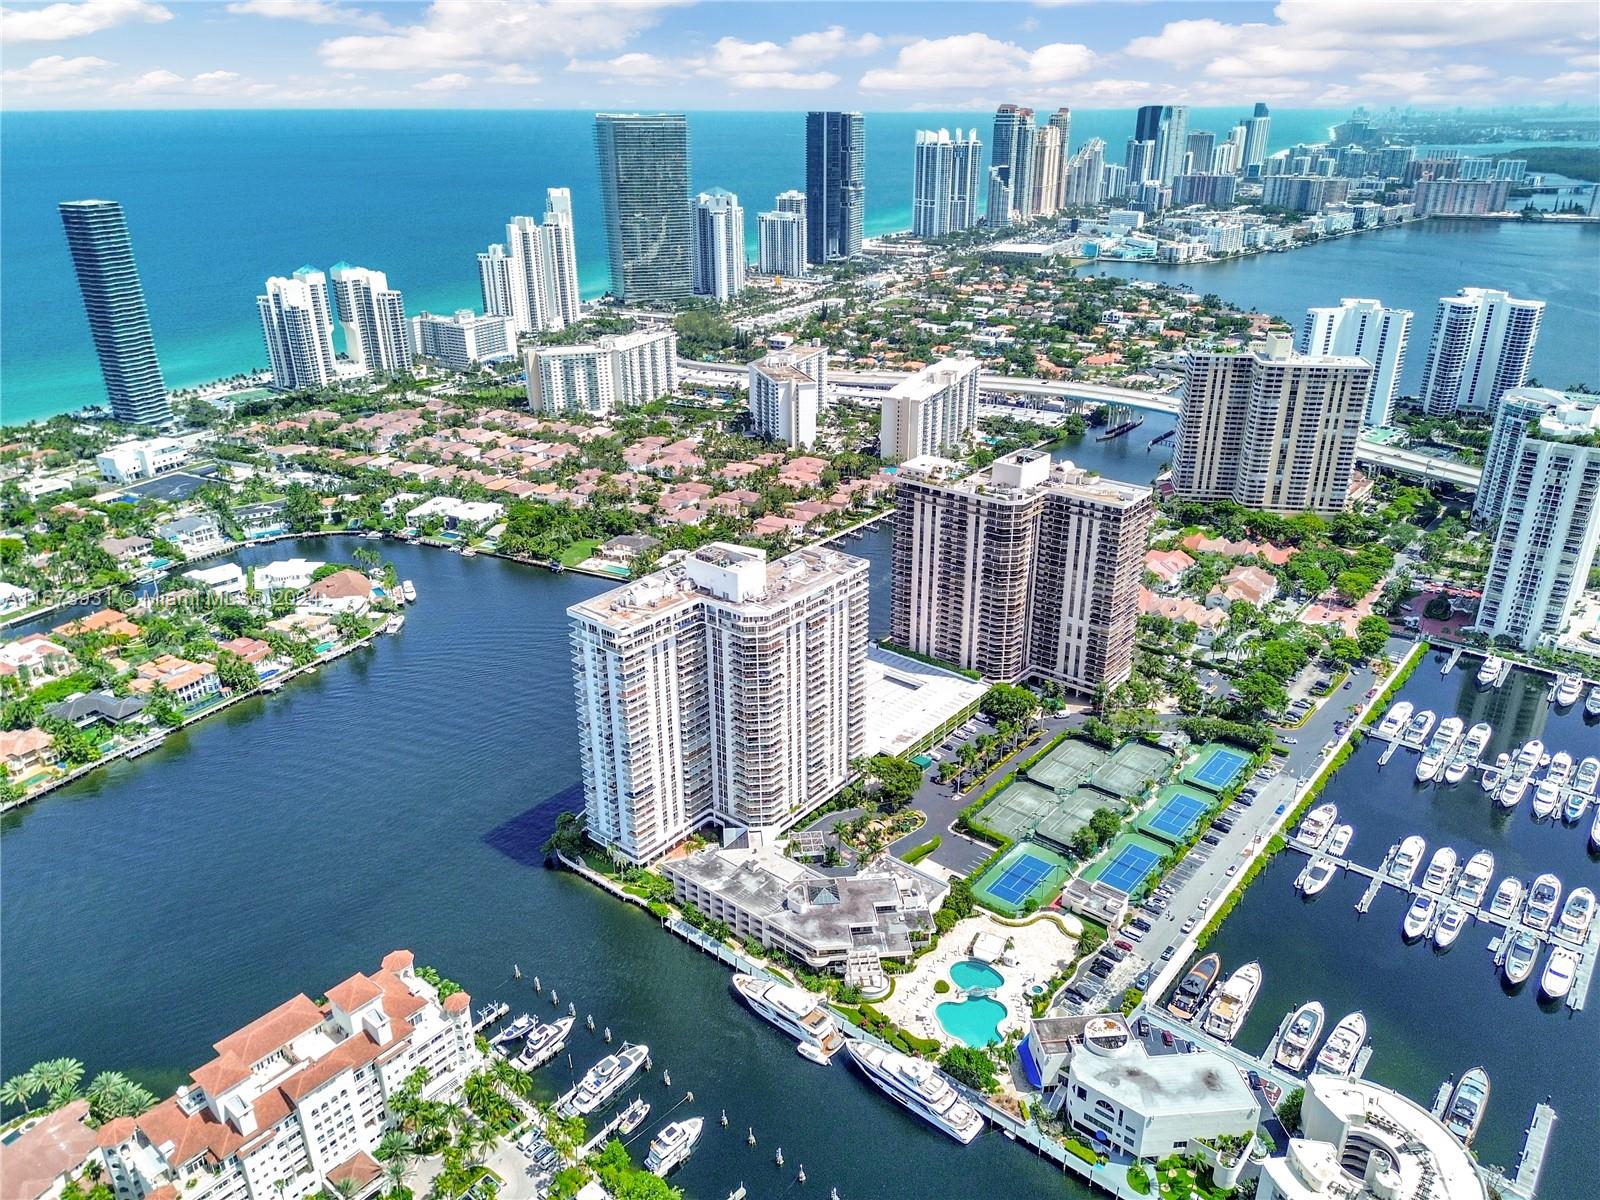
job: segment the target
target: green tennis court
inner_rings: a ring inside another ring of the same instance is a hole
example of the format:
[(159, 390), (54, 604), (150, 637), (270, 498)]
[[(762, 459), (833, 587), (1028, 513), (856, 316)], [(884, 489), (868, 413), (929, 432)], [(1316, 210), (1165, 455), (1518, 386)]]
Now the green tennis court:
[(1168, 847), (1142, 834), (1128, 832), (1119, 837), (1105, 853), (1083, 873), (1083, 879), (1100, 882), (1130, 894), (1136, 891), (1147, 877), (1157, 870), (1169, 851)]
[(1248, 764), (1251, 756), (1245, 750), (1214, 741), (1201, 748), (1195, 760), (1181, 774), (1181, 780), (1219, 793), (1225, 790)]
[(1019, 779), (1006, 787), (979, 812), (978, 820), (980, 824), (1001, 834), (1013, 841), (1019, 841), (1031, 833), (1041, 820), (1054, 811), (1057, 803), (1056, 793), (1048, 788), (1024, 779)]
[(1164, 751), (1135, 740), (1123, 743), (1089, 778), (1090, 785), (1127, 800), (1141, 794), (1147, 781), (1160, 782), (1170, 771), (1173, 757)]
[(1065, 797), (1059, 798), (1054, 808), (1039, 821), (1033, 832), (1034, 838), (1064, 851), (1070, 849), (1072, 836), (1079, 830), (1087, 826), (1094, 812), (1103, 807), (1120, 815), (1126, 811), (1126, 805), (1091, 788), (1080, 787)]
[(1134, 827), (1165, 841), (1178, 845), (1189, 836), (1203, 815), (1215, 802), (1215, 797), (1198, 789), (1179, 785), (1172, 785), (1161, 790), (1155, 804), (1140, 818)]
[(1027, 770), (1028, 777), (1043, 786), (1054, 789), (1060, 794), (1066, 794), (1090, 778), (1110, 757), (1107, 752), (1079, 738), (1067, 738)]
[(1047, 848), (1032, 841), (1024, 841), (1012, 847), (971, 885), (974, 895), (991, 908), (1012, 915), (1022, 911), (1030, 898), (1040, 906), (1047, 904), (1061, 888), (1071, 871), (1071, 865), (1063, 858)]

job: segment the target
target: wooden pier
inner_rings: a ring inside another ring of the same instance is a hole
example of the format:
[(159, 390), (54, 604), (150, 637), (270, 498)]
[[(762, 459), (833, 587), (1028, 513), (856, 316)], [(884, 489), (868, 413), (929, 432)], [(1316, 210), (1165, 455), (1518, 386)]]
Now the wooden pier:
[(504, 1001), (500, 1001), (486, 1007), (476, 1018), (472, 1027), (475, 1034), (480, 1032), (508, 1014), (510, 1010), (510, 1004)]
[(1441, 676), (1449, 676), (1460, 660), (1464, 652), (1464, 646), (1456, 646), (1451, 653), (1447, 661), (1441, 670)]
[(1525, 1135), (1524, 1145), (1511, 1181), (1517, 1192), (1522, 1196), (1532, 1198), (1535, 1194), (1547, 1149), (1549, 1135), (1556, 1119), (1556, 1113), (1548, 1104), (1541, 1102), (1535, 1108)]

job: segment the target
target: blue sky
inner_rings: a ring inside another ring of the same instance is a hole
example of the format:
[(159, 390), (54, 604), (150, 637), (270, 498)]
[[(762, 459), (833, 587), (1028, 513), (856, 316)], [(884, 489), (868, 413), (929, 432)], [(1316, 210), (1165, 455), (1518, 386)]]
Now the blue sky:
[(1235, 103), (1257, 99), (1294, 107), (1593, 102), (1600, 93), (1600, 7), (1593, 0), (1447, 3), (1400, 0), (1283, 0), (1279, 3), (1086, 3), (1070, 0), (1029, 3), (694, 3), (687, 0), (443, 0), (368, 4), (353, 0), (59, 0), (0, 5), (0, 106), (12, 108), (461, 107), (757, 109), (982, 110), (1002, 101), (1108, 109), (1146, 102)]

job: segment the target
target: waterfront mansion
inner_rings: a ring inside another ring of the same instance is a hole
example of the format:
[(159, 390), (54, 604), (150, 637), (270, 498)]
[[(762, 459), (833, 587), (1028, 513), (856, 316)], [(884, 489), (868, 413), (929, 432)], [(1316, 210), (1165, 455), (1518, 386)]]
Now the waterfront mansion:
[(427, 1070), (424, 1098), (457, 1098), (476, 1055), (468, 994), (458, 991), (441, 1001), (435, 988), (415, 973), (412, 952), (398, 949), (385, 956), (376, 974), (356, 973), (329, 990), (323, 1003), (299, 994), (215, 1044), (216, 1057), (191, 1073), (191, 1083), (140, 1117), (114, 1119), (97, 1130), (97, 1154), (118, 1200), (301, 1200), (349, 1179), (364, 1190), (381, 1171), (372, 1155), (380, 1137), (397, 1123), (389, 1102), (418, 1068)]

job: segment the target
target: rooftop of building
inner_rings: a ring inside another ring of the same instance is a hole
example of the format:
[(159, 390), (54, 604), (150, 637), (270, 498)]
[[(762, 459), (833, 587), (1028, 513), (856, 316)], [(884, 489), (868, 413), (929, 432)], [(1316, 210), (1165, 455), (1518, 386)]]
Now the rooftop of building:
[(87, 1125), (88, 1102), (80, 1099), (67, 1103), (0, 1143), (0, 1172), (6, 1196), (33, 1197), (48, 1193), (59, 1178), (80, 1168), (98, 1145), (96, 1131)]
[(976, 358), (944, 358), (923, 368), (896, 384), (888, 394), (898, 398), (925, 399), (963, 378), (977, 374), (980, 364)]
[(1119, 1036), (1112, 1030), (1095, 1031), (1085, 1027), (1085, 1048), (1091, 1052), (1074, 1054), (1071, 1066), (1072, 1078), (1140, 1112), (1170, 1114), (1248, 1108), (1258, 1103), (1237, 1067), (1222, 1056), (1203, 1049), (1183, 1054), (1150, 1055), (1138, 1039), (1129, 1037), (1124, 1026)]
[(1054, 463), (1047, 452), (1024, 448), (995, 460), (989, 468), (963, 475), (961, 465), (934, 455), (921, 456), (902, 463), (898, 475), (918, 482), (938, 484), (948, 489), (1003, 500), (1026, 501), (1043, 492), (1075, 497), (1104, 505), (1130, 506), (1147, 501), (1152, 489), (1097, 476), (1076, 467), (1069, 459)]

